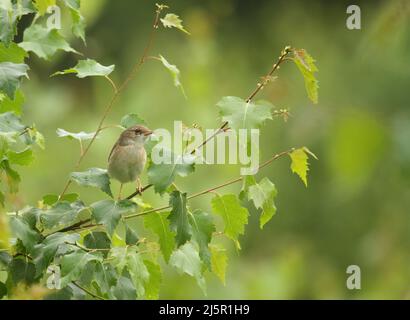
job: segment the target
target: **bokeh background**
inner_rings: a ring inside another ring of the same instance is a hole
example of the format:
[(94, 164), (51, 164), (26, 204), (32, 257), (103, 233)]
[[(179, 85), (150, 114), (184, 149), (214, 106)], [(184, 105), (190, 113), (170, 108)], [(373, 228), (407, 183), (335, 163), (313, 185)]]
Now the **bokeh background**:
[[(172, 7), (170, 11), (180, 15), (191, 35), (187, 36), (178, 31), (161, 29), (151, 53), (163, 55), (180, 69), (188, 100), (173, 86), (171, 77), (158, 61), (147, 62), (116, 104), (106, 124), (118, 124), (123, 115), (133, 112), (145, 119), (151, 128), (172, 128), (174, 120), (181, 120), (188, 125), (195, 123), (205, 128), (216, 128), (220, 123), (215, 105), (220, 98), (227, 95), (246, 97), (254, 88), (260, 76), (267, 72), (285, 45), (306, 49), (318, 61), (320, 88), (318, 105), (312, 105), (306, 96), (302, 77), (294, 65), (286, 62), (278, 73), (279, 78), (262, 92), (260, 97), (269, 100), (278, 108), (290, 108), (292, 116), (286, 124), (281, 118), (269, 122), (262, 130), (261, 159), (294, 146), (307, 146), (319, 156), (319, 161), (312, 161), (308, 189), (289, 170), (289, 159), (281, 159), (259, 173), (258, 177), (268, 176), (278, 187), (277, 214), (261, 232), (258, 225), (258, 213), (249, 205), (251, 215), (245, 236), (241, 238), (242, 249), (239, 253), (230, 242), (221, 239), (228, 249), (229, 259), (226, 287), (213, 275), (207, 275), (208, 295), (204, 296), (193, 279), (166, 269), (160, 298), (232, 298), (237, 299), (338, 298), (410, 298), (410, 114), (409, 110), (410, 60), (410, 4), (407, 0), (358, 1), (362, 15), (362, 30), (346, 29), (346, 8), (350, 1), (248, 1), (220, 0), (197, 1), (179, 0), (165, 2)], [(35, 204), (44, 194), (60, 192), (79, 155), (79, 148), (75, 141), (58, 138), (55, 132), (58, 127), (74, 132), (94, 130), (112, 90), (104, 79), (78, 79), (73, 76), (48, 78), (55, 71), (73, 66), (80, 57), (72, 54), (61, 53), (47, 63), (31, 55), (30, 79), (23, 88), (26, 94), (25, 123), (34, 122), (46, 138), (46, 151), (39, 151), (35, 165), (22, 172), (23, 180), (16, 204)], [(128, 1), (85, 0), (82, 11), (87, 21), (87, 47), (74, 38), (70, 41), (76, 49), (106, 65), (115, 64), (114, 80), (120, 82), (139, 58), (151, 27), (155, 1)], [(223, 182), (238, 175), (238, 166), (198, 166), (195, 174), (176, 183), (188, 192), (196, 192)], [(120, 131), (114, 128), (104, 132), (94, 145), (82, 167), (106, 167), (107, 154)], [(346, 289), (346, 268), (350, 265), (360, 265), (362, 274), (362, 289), (353, 291)], [(80, 192), (85, 201), (95, 201), (104, 196), (99, 191), (73, 186), (71, 190)], [(210, 210), (210, 195), (191, 201), (191, 206)], [(149, 190), (143, 199), (158, 206), (167, 202)], [(220, 192), (237, 192), (241, 186), (236, 185)], [(141, 228), (141, 221), (135, 221), (135, 228)], [(64, 24), (63, 32), (69, 34), (68, 26)], [(119, 189), (115, 181), (112, 188)]]

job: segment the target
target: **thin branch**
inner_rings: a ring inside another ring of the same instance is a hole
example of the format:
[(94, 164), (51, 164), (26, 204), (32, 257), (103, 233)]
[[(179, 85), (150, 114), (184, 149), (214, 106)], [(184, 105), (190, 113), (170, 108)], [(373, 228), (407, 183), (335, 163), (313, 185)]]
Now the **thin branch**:
[[(211, 193), (219, 189), (238, 182), (243, 180), (243, 176), (240, 176), (240, 177), (230, 180), (224, 183), (208, 189), (202, 191), (191, 195), (187, 197), (187, 200), (189, 200), (205, 194)], [(164, 206), (147, 210), (142, 212), (133, 214), (123, 217), (125, 219), (130, 219), (136, 217), (142, 216), (150, 213), (164, 210), (168, 209), (172, 207), (171, 205), (166, 205)], [(263, 168), (265, 167), (277, 159), (292, 152), (294, 150), (293, 148), (286, 151), (280, 152), (258, 166), (258, 170)]]
[[(281, 63), (285, 61), (287, 56), (292, 50), (290, 46), (286, 46), (282, 51), (276, 63), (272, 67), (268, 74), (262, 77), (263, 81), (257, 85), (256, 89), (249, 95), (246, 101), (248, 103), (270, 82), (273, 74), (279, 68)], [(204, 141), (196, 148), (190, 154), (195, 154), (198, 150), (204, 146), (210, 141), (218, 134), (227, 130), (228, 123), (226, 120), (213, 134)], [(140, 194), (151, 187), (152, 187), (152, 184), (148, 184), (140, 190), (137, 190), (125, 198), (130, 199)], [(146, 57), (149, 58), (154, 58), (152, 57)]]
[(95, 294), (86, 288), (78, 284), (77, 282), (73, 281), (72, 282), (73, 284), (80, 289), (94, 298), (98, 299), (99, 300), (106, 300), (106, 299), (96, 294)]
[[(81, 164), (95, 140), (103, 125), (106, 118), (110, 112), (115, 102), (121, 93), (127, 86), (128, 84), (134, 77), (146, 60), (146, 58), (155, 38), (155, 31), (158, 29), (159, 17), (163, 7), (158, 5), (156, 10), (153, 25), (149, 37), (148, 43), (144, 49), (143, 53), (141, 57), (127, 77), (118, 89), (115, 84), (111, 80), (113, 86), (115, 90), (113, 95), (106, 107), (100, 120), (97, 128), (91, 140), (86, 147), (80, 157), (74, 169), (77, 170)], [(59, 197), (60, 199), (65, 194), (72, 182), (70, 178), (66, 183)], [(107, 79), (112, 80), (108, 76)]]

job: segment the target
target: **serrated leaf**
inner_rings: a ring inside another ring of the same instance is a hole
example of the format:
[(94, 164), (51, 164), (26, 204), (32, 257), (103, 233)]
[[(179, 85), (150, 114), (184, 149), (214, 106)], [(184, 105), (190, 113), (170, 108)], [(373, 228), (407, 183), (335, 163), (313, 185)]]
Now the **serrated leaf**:
[(248, 193), (248, 200), (252, 200), (254, 204), (257, 209), (263, 209), (260, 218), (260, 228), (262, 229), (265, 224), (271, 219), (276, 212), (276, 207), (274, 203), (274, 200), (277, 194), (277, 191), (275, 186), (268, 178), (264, 177), (260, 182), (249, 186)]
[(137, 114), (132, 113), (124, 116), (121, 120), (120, 125), (125, 128), (129, 128), (136, 125), (145, 125), (146, 123), (143, 119), (138, 116)]
[(211, 247), (210, 245), (211, 255), (211, 263), (213, 274), (214, 272), (225, 286), (226, 283), (225, 278), (226, 270), (228, 262), (228, 258), (226, 254), (226, 250), (217, 246), (213, 245)]
[(65, 287), (68, 283), (76, 280), (80, 277), (83, 271), (87, 264), (91, 261), (102, 261), (102, 257), (98, 254), (93, 253), (89, 253), (82, 250), (77, 250), (73, 252), (65, 255), (61, 259), (61, 287)]
[(124, 271), (118, 279), (117, 284), (113, 287), (111, 289), (110, 294), (110, 298), (112, 299), (127, 300), (133, 300), (135, 299), (137, 294), (129, 273), (126, 269)]
[(239, 199), (241, 200), (245, 200), (247, 197), (248, 191), (250, 186), (256, 184), (256, 181), (253, 175), (247, 175), (242, 177), (242, 186), (241, 190), (239, 194)]
[(62, 35), (58, 31), (57, 29), (48, 29), (36, 24), (34, 24), (27, 28), (24, 33), (23, 41), (18, 45), (28, 52), (33, 52), (39, 57), (48, 60), (59, 50), (70, 52), (79, 53), (72, 48), (71, 48)]
[(52, 262), (58, 251), (65, 252), (72, 248), (68, 243), (76, 243), (79, 238), (79, 234), (72, 234), (56, 233), (49, 236), (42, 242), (38, 244), (34, 247), (33, 256), (33, 260), (35, 265), (36, 271), (36, 277), (40, 276), (47, 268)]
[(32, 150), (28, 148), (24, 150), (19, 152), (15, 152), (10, 150), (7, 154), (7, 157), (10, 163), (22, 166), (26, 166), (31, 164), (34, 160), (34, 156)]
[(22, 106), (24, 103), (24, 96), (21, 90), (17, 89), (15, 92), (14, 100), (12, 99), (8, 96), (1, 93), (0, 94), (0, 113), (12, 112), (17, 115), (21, 115), (22, 111)]
[(27, 71), (29, 70), (28, 65), (20, 63), (2, 62), (0, 65), (0, 91), (2, 91), (12, 100), (14, 100), (16, 90), (17, 90), (20, 84), (20, 79), (23, 77), (28, 77)]
[(206, 283), (202, 273), (202, 266), (200, 258), (198, 252), (192, 244), (188, 242), (184, 245), (178, 248), (172, 255), (170, 259), (170, 264), (176, 268), (179, 272), (187, 274), (195, 278), (199, 286), (205, 294), (206, 290)]
[(36, 244), (37, 244), (41, 237), (39, 233), (31, 228), (29, 224), (27, 222), (20, 218), (16, 217), (11, 217), (10, 220), (10, 225), (11, 229), (17, 238), (22, 241), (23, 244), (26, 249), (30, 252), (31, 252)]
[(272, 120), (271, 108), (274, 106), (267, 101), (247, 102), (239, 97), (227, 96), (221, 99), (217, 104), (222, 121), (228, 122), (230, 127), (234, 129), (249, 129), (260, 128), (267, 119)]
[(111, 247), (111, 241), (108, 236), (107, 233), (100, 231), (93, 231), (95, 232), (91, 232), (84, 237), (84, 246), (90, 249), (107, 249), (106, 253), (108, 253), (108, 251)]
[(29, 261), (25, 259), (17, 258), (13, 258), (8, 267), (9, 275), (14, 284), (15, 285), (21, 282), (22, 282), (28, 285), (32, 284), (35, 280), (35, 268), (34, 264)]
[(72, 172), (70, 176), (72, 180), (82, 186), (91, 187), (96, 187), (98, 188), (110, 196), (113, 197), (110, 187), (110, 180), (108, 175), (107, 170), (98, 168), (91, 168), (83, 172)]
[(82, 39), (83, 42), (86, 43), (85, 37), (85, 33), (86, 23), (84, 18), (80, 13), (78, 10), (72, 10), (74, 9), (70, 10), (72, 21), (72, 33), (78, 38)]
[(57, 135), (60, 137), (67, 137), (71, 139), (75, 139), (80, 141), (84, 141), (92, 139), (95, 134), (95, 132), (85, 133), (87, 132), (82, 131), (75, 133), (69, 132), (63, 129), (59, 128), (56, 131)]
[(318, 103), (318, 88), (319, 88), (317, 79), (315, 78), (315, 74), (318, 70), (315, 64), (315, 60), (303, 49), (298, 50), (293, 50), (294, 56), (293, 60), (302, 74), (304, 78), (306, 90), (309, 98), (314, 104)]
[(132, 229), (130, 228), (128, 224), (125, 225), (126, 231), (125, 241), (127, 245), (132, 245), (136, 244), (139, 240), (137, 233)]
[(178, 29), (187, 34), (190, 34), (187, 30), (186, 31), (182, 25), (182, 21), (177, 14), (169, 13), (165, 15), (165, 17), (160, 19), (162, 23), (165, 28), (171, 28), (173, 27)]
[(91, 205), (92, 214), (97, 223), (102, 224), (107, 228), (109, 235), (113, 234), (118, 223), (122, 215), (133, 211), (137, 208), (135, 204), (128, 200), (115, 201), (113, 200), (102, 200)]
[(87, 59), (85, 60), (80, 60), (77, 65), (71, 68), (61, 71), (55, 72), (52, 76), (58, 75), (62, 75), (66, 74), (75, 73), (78, 78), (83, 78), (93, 76), (101, 76), (105, 77), (109, 75), (114, 69), (116, 65), (104, 66), (96, 61), (91, 59)]
[(72, 203), (64, 201), (60, 201), (62, 202), (58, 202), (50, 208), (43, 212), (40, 217), (43, 224), (46, 229), (51, 229), (59, 225), (67, 225), (73, 223), (77, 218), (80, 212), (86, 208), (83, 203), (79, 201)]
[(16, 43), (11, 43), (7, 48), (4, 43), (0, 42), (0, 62), (2, 62), (23, 63), (25, 58), (26, 56), (27, 58), (27, 54), (24, 49), (20, 48)]
[(77, 193), (67, 193), (62, 196), (60, 200), (59, 197), (59, 195), (54, 194), (50, 194), (44, 195), (42, 199), (43, 203), (43, 204), (51, 206), (59, 200), (62, 201), (66, 201), (71, 203), (77, 200), (78, 200), (79, 196)]
[(3, 160), (0, 164), (0, 168), (5, 172), (10, 193), (17, 193), (19, 188), (19, 184), (21, 180), (20, 176), (17, 171), (11, 168), (10, 164), (8, 160)]
[(158, 164), (152, 163), (151, 164), (148, 169), (148, 175), (149, 183), (153, 184), (155, 191), (161, 194), (165, 192), (168, 187), (172, 184), (176, 176), (186, 177), (186, 176), (194, 171), (195, 156), (188, 154), (176, 156), (169, 150), (164, 150), (164, 154), (163, 163)]
[(195, 210), (194, 212), (189, 214), (189, 219), (192, 229), (192, 236), (194, 241), (198, 244), (199, 250), (199, 255), (201, 259), (208, 268), (211, 269), (211, 254), (208, 246), (212, 238), (212, 235), (215, 230), (215, 226), (211, 215), (207, 213), (200, 210)]
[(308, 158), (308, 154), (312, 155), (313, 157), (317, 159), (316, 156), (305, 147), (301, 147), (303, 148), (296, 149), (292, 151), (289, 155), (291, 159), (291, 168), (292, 172), (297, 174), (301, 179), (307, 188), (308, 181), (307, 183), (307, 173), (309, 169)]
[(149, 229), (157, 235), (159, 239), (160, 248), (166, 262), (168, 263), (170, 258), (171, 254), (175, 247), (175, 233), (171, 232), (169, 220), (167, 218), (170, 213), (162, 213), (154, 212), (144, 217), (144, 224), (145, 228)]
[(21, 122), (20, 118), (15, 115), (15, 114), (11, 112), (7, 112), (7, 113), (0, 114), (0, 132), (4, 133), (19, 134), (25, 129), (25, 127)]
[(149, 273), (145, 264), (142, 258), (141, 254), (131, 250), (128, 250), (126, 258), (127, 262), (126, 265), (129, 272), (132, 280), (136, 289), (137, 295), (139, 297), (143, 297), (145, 293), (145, 286), (149, 279)]
[(170, 63), (161, 55), (159, 55), (160, 60), (165, 67), (171, 74), (173, 78), (174, 86), (180, 89), (185, 98), (186, 97), (184, 89), (180, 80), (180, 70), (174, 65)]
[(149, 278), (147, 282), (145, 284), (145, 296), (147, 300), (155, 300), (159, 298), (159, 292), (162, 279), (161, 269), (159, 265), (156, 263), (152, 261), (148, 260), (144, 260), (144, 263), (146, 267), (149, 274)]
[(56, 0), (34, 0), (35, 6), (37, 9), (40, 16), (44, 15), (47, 11), (48, 7), (56, 5)]
[(16, 14), (15, 7), (10, 0), (5, 0), (0, 2), (0, 26), (1, 24), (0, 33), (0, 41), (4, 43), (7, 47), (12, 42), (17, 32), (17, 28), (16, 27), (18, 19), (18, 15)]
[(191, 239), (191, 227), (189, 223), (187, 210), (186, 203), (186, 193), (181, 193), (178, 191), (173, 191), (170, 196), (170, 204), (172, 208), (170, 215), (167, 217), (170, 222), (170, 229), (176, 233), (176, 242), (178, 247), (182, 245)]
[[(117, 285), (117, 278), (119, 278), (119, 276), (115, 271), (114, 267), (110, 264), (106, 263), (97, 262), (95, 267), (95, 271), (94, 280), (95, 282), (98, 286), (101, 292), (105, 294), (109, 292), (113, 286)], [(134, 296), (132, 297), (135, 297), (135, 293)]]
[(247, 209), (241, 206), (237, 198), (234, 194), (228, 194), (223, 196), (217, 195), (211, 200), (211, 205), (214, 212), (222, 217), (225, 225), (224, 233), (235, 242), (236, 246), (240, 249), (240, 245), (238, 239), (239, 235), (244, 234), (244, 227), (248, 222), (248, 216), (249, 214)]

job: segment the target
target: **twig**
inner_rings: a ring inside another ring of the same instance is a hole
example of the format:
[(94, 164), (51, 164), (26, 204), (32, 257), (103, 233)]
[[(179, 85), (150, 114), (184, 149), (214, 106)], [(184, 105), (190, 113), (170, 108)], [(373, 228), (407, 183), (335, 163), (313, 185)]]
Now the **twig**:
[(98, 299), (99, 300), (106, 300), (106, 299), (96, 294), (95, 294), (86, 288), (78, 284), (77, 282), (73, 281), (72, 282), (73, 284), (80, 289), (94, 298)]
[[(156, 10), (153, 24), (149, 38), (148, 43), (144, 49), (143, 53), (140, 59), (136, 64), (132, 70), (122, 84), (118, 88), (112, 80), (108, 76), (107, 78), (114, 87), (114, 93), (112, 97), (106, 107), (102, 116), (100, 120), (97, 128), (91, 140), (86, 147), (80, 156), (74, 169), (77, 170), (81, 164), (95, 140), (98, 134), (103, 126), (105, 120), (112, 108), (115, 102), (121, 93), (127, 86), (128, 84), (134, 77), (146, 60), (146, 58), (154, 40), (155, 36), (155, 32), (158, 28), (159, 18), (160, 14), (163, 9), (163, 6), (157, 6), (157, 10)], [(59, 197), (61, 199), (68, 189), (72, 182), (70, 178), (66, 183)]]

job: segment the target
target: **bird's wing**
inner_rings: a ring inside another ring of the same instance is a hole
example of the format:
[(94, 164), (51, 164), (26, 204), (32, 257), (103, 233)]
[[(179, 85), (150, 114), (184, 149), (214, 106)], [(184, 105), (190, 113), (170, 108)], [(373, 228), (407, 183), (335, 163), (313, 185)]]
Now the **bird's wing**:
[(108, 158), (108, 160), (109, 162), (112, 155), (114, 150), (119, 144), (118, 141), (117, 141), (112, 148), (110, 152)]

